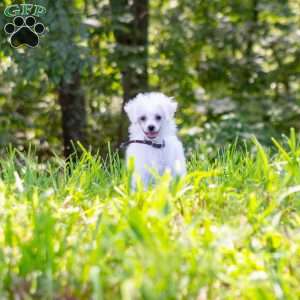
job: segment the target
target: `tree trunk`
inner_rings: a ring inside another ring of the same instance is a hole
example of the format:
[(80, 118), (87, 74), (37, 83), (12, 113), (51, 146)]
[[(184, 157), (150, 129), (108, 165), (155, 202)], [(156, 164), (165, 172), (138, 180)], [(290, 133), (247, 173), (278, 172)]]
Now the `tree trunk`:
[(256, 37), (255, 35), (258, 25), (259, 10), (258, 9), (259, 0), (252, 0), (251, 5), (252, 3), (251, 12), (251, 17), (249, 21), (248, 38), (246, 49), (246, 58), (251, 60), (253, 55), (253, 48), (255, 41)]
[(118, 135), (118, 141), (119, 143), (124, 139), (127, 134), (127, 126), (123, 126), (127, 123), (124, 110), (124, 106), (126, 102), (140, 92), (144, 92), (148, 90), (148, 37), (149, 15), (149, 4), (148, 0), (110, 0), (114, 33), (117, 43), (118, 64), (122, 75), (123, 99), (121, 117)]
[(80, 76), (80, 72), (75, 72), (71, 81), (69, 82), (61, 82), (58, 93), (59, 103), (61, 108), (62, 118), (63, 139), (64, 145), (64, 155), (66, 159), (69, 159), (71, 154), (73, 154), (75, 150), (81, 152), (76, 146), (79, 141), (82, 145), (86, 145), (86, 113), (85, 100), (84, 95), (81, 89)]

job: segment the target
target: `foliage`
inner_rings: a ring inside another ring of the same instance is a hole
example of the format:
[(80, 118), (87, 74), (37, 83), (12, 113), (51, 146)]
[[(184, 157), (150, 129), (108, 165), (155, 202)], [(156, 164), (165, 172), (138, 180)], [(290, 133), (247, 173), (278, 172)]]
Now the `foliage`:
[[(297, 31), (299, 20), (299, 1), (186, 1), (161, 1), (153, 7), (154, 15), (153, 29), (157, 34), (153, 38), (153, 44), (158, 45), (155, 49), (155, 63), (156, 69), (153, 73), (158, 86), (178, 98), (184, 108), (181, 122), (186, 136), (191, 135), (192, 147), (195, 147), (195, 140), (205, 141), (214, 147), (233, 140), (238, 136), (244, 138), (252, 134), (258, 135), (267, 144), (270, 136), (288, 132), (291, 126), (298, 126), (299, 102), (299, 40)], [(235, 104), (232, 110), (217, 113), (208, 109), (211, 102), (228, 100)], [(205, 130), (201, 129), (206, 122)]]
[[(271, 135), (279, 136), (292, 126), (299, 130), (299, 38), (300, 2), (292, 0), (274, 1), (262, 0), (228, 1), (150, 0), (149, 57), (148, 67), (149, 89), (162, 91), (176, 98), (179, 103), (178, 122), (186, 143), (193, 149), (209, 145), (216, 153), (216, 146), (235, 140), (237, 135), (245, 139), (252, 134), (258, 135), (264, 144), (269, 143)], [(40, 155), (49, 156), (50, 152), (61, 150), (61, 128), (60, 113), (57, 101), (57, 86), (62, 79), (68, 80), (74, 69), (79, 69), (87, 103), (89, 144), (105, 153), (104, 146), (109, 141), (115, 143), (123, 92), (117, 53), (128, 50), (118, 48), (113, 34), (112, 13), (108, 0), (100, 1), (81, 0), (73, 1), (39, 1), (48, 8), (48, 14), (42, 20), (47, 27), (48, 33), (43, 37), (39, 48), (20, 51), (10, 48), (3, 30), (0, 34), (0, 121), (1, 145), (12, 143), (21, 149), (28, 148), (29, 142), (36, 145)], [(227, 99), (235, 104), (233, 110), (216, 114), (208, 109), (210, 103)], [(1, 11), (13, 1), (4, 0), (0, 4)], [(1, 15), (0, 28), (9, 20)], [(118, 23), (131, 22), (129, 15)], [(138, 57), (133, 64), (139, 69)]]
[[(188, 177), (173, 183), (167, 173), (154, 188), (144, 192), (140, 186), (135, 192), (130, 190), (131, 171), (125, 170), (122, 160), (110, 149), (106, 150), (107, 141), (114, 149), (120, 121), (122, 99), (121, 68), (129, 62), (126, 55), (120, 61), (120, 53), (131, 53), (125, 43), (116, 43), (113, 31), (129, 29), (133, 20), (130, 14), (118, 16), (112, 10), (108, 0), (42, 1), (38, 4), (46, 5), (48, 12), (41, 20), (48, 28), (37, 49), (12, 49), (4, 32), (0, 31), (0, 299), (49, 299), (293, 299), (300, 299), (300, 238), (299, 234), (300, 148), (295, 131), (280, 143), (278, 138), (293, 126), (299, 131), (299, 58), (300, 0), (247, 0), (243, 1), (225, 0), (156, 0), (150, 1), (150, 14), (148, 68), (149, 88), (174, 96), (179, 103), (177, 118), (181, 136), (189, 157)], [(62, 153), (61, 113), (58, 101), (61, 83), (71, 82), (74, 73), (79, 74), (88, 116), (88, 141), (92, 151), (83, 150), (83, 155), (76, 163), (71, 160), (67, 163), (54, 153)], [(130, 67), (143, 70), (138, 56), (130, 55)], [(24, 1), (0, 1), (0, 12), (9, 4)], [(9, 20), (0, 14), (0, 29)], [(7, 154), (6, 144), (12, 144)], [(230, 147), (223, 146), (236, 140)]]
[(196, 153), (189, 162), (189, 173), (185, 179), (171, 183), (169, 175), (165, 175), (156, 186), (146, 192), (139, 189), (135, 192), (129, 190), (131, 171), (125, 171), (117, 155), (111, 153), (105, 162), (87, 151), (78, 163), (68, 165), (56, 156), (44, 165), (38, 164), (34, 151), (25, 156), (12, 148), (6, 158), (0, 160), (1, 179), (0, 183), (1, 227), (0, 242), (0, 299), (8, 299), (13, 295), (26, 299), (217, 299), (298, 299), (300, 295), (300, 274), (299, 197), (300, 167), (299, 163), (300, 147), (293, 130), (290, 137), (283, 143), (273, 140), (277, 150), (273, 156), (254, 139), (254, 152), (246, 148), (238, 150), (235, 144), (219, 152), (218, 157), (212, 162)]

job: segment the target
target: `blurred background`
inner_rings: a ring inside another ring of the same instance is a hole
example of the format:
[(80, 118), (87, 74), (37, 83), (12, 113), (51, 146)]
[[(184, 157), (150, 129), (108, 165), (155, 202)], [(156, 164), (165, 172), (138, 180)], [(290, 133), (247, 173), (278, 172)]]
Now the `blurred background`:
[(71, 140), (79, 142), (104, 156), (109, 142), (114, 150), (120, 142), (127, 139), (127, 119), (122, 109), (125, 103), (139, 92), (160, 91), (175, 98), (179, 103), (177, 118), (180, 135), (184, 142), (188, 153), (199, 150), (212, 155), (221, 147), (238, 139), (246, 140), (254, 133), (263, 144), (270, 144), (270, 137), (277, 137), (288, 132), (290, 126), (300, 129), (300, 0), (151, 0), (77, 0), (31, 1), (47, 7), (47, 14), (39, 19), (47, 28), (47, 32), (41, 37), (39, 46), (33, 49), (27, 48), (15, 49), (11, 47), (3, 29), (6, 23), (13, 21), (2, 13), (8, 5), (24, 2), (1, 0), (0, 8), (0, 152), (10, 144), (25, 152), (32, 145), (41, 159), (46, 159), (54, 153), (67, 156), (72, 152)]

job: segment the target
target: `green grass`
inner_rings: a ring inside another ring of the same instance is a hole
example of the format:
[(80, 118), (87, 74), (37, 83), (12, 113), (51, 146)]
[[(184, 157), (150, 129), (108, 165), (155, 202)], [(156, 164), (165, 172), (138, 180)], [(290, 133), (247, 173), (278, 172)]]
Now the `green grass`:
[(254, 148), (232, 146), (221, 152), (212, 163), (196, 154), (189, 161), (189, 172), (187, 178), (172, 184), (168, 175), (164, 176), (156, 187), (146, 192), (140, 189), (135, 192), (130, 191), (130, 172), (126, 171), (117, 156), (111, 155), (106, 162), (85, 152), (79, 163), (68, 167), (57, 156), (44, 165), (38, 164), (33, 154), (23, 155), (12, 150), (0, 162), (0, 299), (131, 299), (196, 299), (300, 299), (300, 148), (292, 130), (290, 138), (281, 144), (274, 140), (277, 150), (272, 154), (253, 139)]

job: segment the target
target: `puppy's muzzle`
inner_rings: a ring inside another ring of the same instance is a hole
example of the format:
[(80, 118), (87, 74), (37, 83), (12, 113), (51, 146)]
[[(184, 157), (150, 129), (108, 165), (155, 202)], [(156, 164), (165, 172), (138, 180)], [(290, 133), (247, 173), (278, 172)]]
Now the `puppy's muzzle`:
[(155, 126), (153, 125), (149, 125), (148, 128), (149, 133), (150, 132), (154, 132), (155, 130)]

